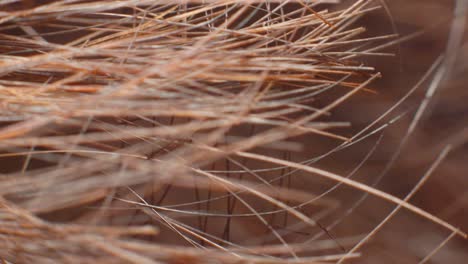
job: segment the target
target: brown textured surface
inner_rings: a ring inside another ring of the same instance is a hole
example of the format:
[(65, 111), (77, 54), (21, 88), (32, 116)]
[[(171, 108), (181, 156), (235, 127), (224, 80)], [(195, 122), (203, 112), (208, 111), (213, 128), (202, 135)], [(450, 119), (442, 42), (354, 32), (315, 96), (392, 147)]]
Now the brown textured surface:
[[(467, 232), (468, 183), (467, 178), (468, 91), (466, 87), (468, 80), (468, 42), (466, 42), (457, 58), (456, 66), (450, 77), (442, 84), (430, 102), (428, 109), (390, 170), (375, 187), (401, 198), (410, 192), (447, 144), (453, 144), (454, 148), (410, 202)], [(404, 36), (420, 30), (427, 30), (422, 35), (386, 50), (396, 53), (395, 57), (364, 58), (365, 64), (373, 66), (384, 75), (370, 86), (376, 93), (363, 92), (352, 98), (333, 111), (332, 116), (326, 120), (351, 122), (351, 128), (338, 128), (331, 130), (342, 136), (351, 136), (380, 116), (418, 82), (438, 56), (445, 51), (453, 17), (454, 3), (450, 1), (393, 0), (386, 1), (398, 33)], [(359, 251), (363, 256), (349, 263), (417, 263), (449, 236), (451, 232), (421, 217), (402, 209), (367, 243)], [(329, 231), (332, 237), (337, 238), (363, 235), (367, 234), (386, 217), (396, 206), (371, 195), (349, 215), (342, 217), (362, 196), (363, 192), (350, 187), (341, 187), (324, 198), (325, 207), (340, 204), (331, 214), (319, 217), (323, 204), (302, 210), (304, 214), (318, 218), (321, 225), (326, 227), (341, 218), (341, 223)], [(406, 116), (388, 127), (374, 153), (352, 179), (371, 185), (388, 163), (404, 137), (417, 108), (421, 103), (434, 75), (432, 75), (417, 91), (387, 118), (379, 123), (383, 124), (408, 109)], [(364, 141), (330, 156), (312, 165), (342, 175), (347, 175), (366, 155), (378, 139), (377, 134)], [(173, 263), (189, 263), (203, 259), (203, 254), (194, 250), (180, 256), (174, 253), (179, 249), (170, 245), (189, 245), (167, 228), (152, 230), (143, 228), (126, 232), (130, 233), (159, 234), (147, 240), (165, 245), (161, 252), (175, 255), (172, 259), (166, 260)], [(230, 241), (249, 246), (259, 245), (271, 238), (264, 224), (244, 218), (233, 220), (228, 235)], [(304, 152), (290, 154), (276, 151), (259, 150), (260, 153), (298, 161), (319, 155), (336, 146), (339, 142), (330, 138), (302, 136), (293, 140), (304, 144)], [(73, 249), (74, 243), (91, 243), (96, 251), (82, 249), (85, 254), (91, 256), (89, 262), (93, 262), (93, 254), (99, 255), (100, 250), (109, 252), (113, 249), (101, 244), (94, 238), (106, 232), (86, 233), (78, 240), (72, 235), (64, 237), (61, 233), (68, 229), (44, 227), (55, 235), (50, 243), (55, 247), (78, 252), (67, 248), (63, 243), (68, 243)], [(429, 263), (464, 263), (468, 257), (466, 240), (456, 236), (433, 257)], [(300, 172), (291, 176), (291, 188), (302, 192), (294, 195), (319, 194), (329, 189), (335, 183)], [(395, 33), (387, 13), (383, 9), (366, 15), (357, 23), (368, 28), (367, 35), (371, 36)], [(53, 210), (48, 214), (40, 214), (41, 218), (55, 222), (87, 224), (94, 220), (94, 214), (86, 214), (74, 207), (70, 210)], [(321, 232), (318, 228), (293, 231), (284, 226), (281, 214), (277, 219), (269, 218), (274, 228), (285, 233), (289, 243), (301, 242)], [(207, 195), (206, 191), (173, 187), (165, 198), (167, 204), (196, 199)], [(109, 225), (131, 225), (137, 222), (149, 224), (159, 228), (159, 224), (148, 219), (138, 220), (145, 215), (133, 212), (126, 217), (106, 218)], [(147, 185), (138, 188), (148, 201), (157, 204), (163, 190), (159, 185), (155, 191)], [(221, 236), (226, 227), (225, 219), (209, 218), (207, 230), (213, 234)], [(2, 158), (2, 173), (6, 174), (21, 167), (25, 160)], [(92, 203), (95, 196), (99, 202), (107, 190), (98, 190), (81, 196), (82, 204), (101, 205)], [(314, 106), (324, 106), (330, 99), (340, 95), (340, 91), (314, 100)], [(247, 202), (254, 203), (258, 210), (276, 208), (268, 203), (246, 197)], [(233, 168), (224, 159), (209, 165), (211, 169)], [(225, 211), (226, 200), (211, 202), (210, 207)], [(234, 135), (249, 135), (251, 127), (238, 127)], [(21, 199), (10, 199), (34, 211), (43, 209), (32, 204), (21, 203)], [(282, 170), (263, 175), (267, 180), (289, 170)], [(194, 226), (200, 225), (200, 217), (183, 220)], [(250, 160), (247, 165), (252, 168), (270, 167), (264, 163), (254, 164)], [(218, 256), (219, 252), (209, 255), (222, 262), (228, 262), (226, 256)], [(128, 249), (132, 247), (115, 239), (115, 246)], [(17, 212), (11, 219), (18, 218), (15, 224), (22, 223), (22, 212)], [(319, 252), (337, 254), (342, 252), (336, 248)], [(24, 7), (34, 5), (33, 1), (24, 1)], [(227, 173), (223, 176), (237, 178), (236, 173)], [(48, 165), (36, 162), (30, 168)], [(354, 242), (344, 245), (348, 251)], [(166, 148), (177, 149), (176, 143)], [(123, 198), (129, 193), (121, 190)], [(295, 221), (288, 218), (290, 226)], [(115, 207), (125, 204), (116, 202)], [(354, 1), (345, 1), (346, 6)], [(157, 259), (159, 252), (153, 252)], [(330, 6), (332, 10), (338, 7)]]

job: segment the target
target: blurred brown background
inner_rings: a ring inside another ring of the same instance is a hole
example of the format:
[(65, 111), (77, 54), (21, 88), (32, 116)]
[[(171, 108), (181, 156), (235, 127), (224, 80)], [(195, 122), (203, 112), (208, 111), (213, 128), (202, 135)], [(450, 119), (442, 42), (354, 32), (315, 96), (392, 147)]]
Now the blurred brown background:
[[(421, 121), (398, 157), (394, 165), (377, 186), (381, 189), (404, 198), (428, 169), (447, 144), (454, 144), (454, 148), (432, 175), (429, 180), (410, 201), (416, 205), (464, 230), (468, 229), (468, 217), (467, 213), (468, 201), (468, 147), (467, 143), (468, 125), (468, 90), (466, 86), (468, 79), (466, 63), (468, 56), (468, 41), (465, 33), (463, 47), (458, 55), (456, 66), (449, 79), (439, 87)], [(422, 30), (427, 30), (424, 34), (403, 43), (397, 47), (389, 49), (398, 56), (391, 58), (371, 58), (369, 63), (383, 73), (383, 78), (373, 85), (379, 94), (362, 94), (354, 98), (334, 112), (334, 117), (339, 120), (351, 120), (354, 131), (358, 131), (387, 110), (418, 82), (439, 55), (445, 52), (454, 12), (455, 1), (443, 0), (392, 0), (386, 1), (399, 35), (404, 36)], [(357, 260), (356, 263), (417, 263), (442, 242), (450, 233), (402, 209), (390, 222), (385, 225), (363, 249), (364, 259)], [(378, 176), (397, 149), (409, 126), (433, 78), (433, 74), (406, 102), (390, 115), (394, 117), (406, 110), (410, 110), (406, 116), (385, 130), (383, 138), (375, 153), (357, 175), (357, 179), (370, 183)], [(393, 205), (369, 197), (357, 210), (348, 217), (335, 234), (367, 233), (391, 212)], [(350, 171), (373, 145), (377, 137), (338, 153), (319, 164), (325, 168), (344, 174)], [(465, 263), (468, 258), (468, 244), (466, 240), (455, 237), (434, 256), (428, 263)], [(394, 33), (390, 20), (384, 9), (364, 17), (361, 23), (369, 29), (370, 34)], [(357, 190), (346, 200), (352, 204), (360, 197)], [(310, 145), (321, 143), (316, 141)]]
[[(453, 144), (453, 149), (410, 202), (460, 228), (466, 232), (468, 228), (468, 143), (468, 90), (466, 86), (468, 79), (468, 41), (465, 33), (464, 43), (457, 57), (456, 65), (449, 78), (442, 83), (429, 105), (415, 131), (409, 138), (391, 168), (377, 184), (377, 188), (402, 198), (408, 194), (441, 152), (449, 144)], [(386, 0), (391, 16), (383, 9), (366, 15), (360, 23), (367, 28), (369, 36), (397, 33), (402, 37), (425, 29), (425, 33), (386, 50), (395, 53), (396, 57), (366, 58), (367, 64), (373, 66), (384, 75), (371, 86), (377, 93), (361, 93), (333, 111), (333, 121), (350, 121), (353, 128), (336, 132), (348, 136), (355, 134), (381, 115), (407, 93), (422, 77), (440, 55), (445, 52), (452, 21), (454, 17), (455, 1), (445, 0)], [(363, 257), (354, 263), (418, 263), (450, 235), (448, 231), (402, 208), (361, 250)], [(362, 198), (363, 192), (347, 187), (341, 188), (329, 195), (342, 203), (339, 210), (318, 220), (324, 226), (329, 226), (337, 219), (342, 219), (341, 223), (329, 232), (335, 237), (341, 237), (367, 234), (393, 210), (395, 205), (374, 197), (368, 197), (347, 216), (346, 211), (354, 206)], [(371, 184), (377, 179), (399, 147), (407, 132), (408, 128), (432, 81), (432, 74), (414, 94), (378, 124), (382, 125), (407, 110), (407, 114), (386, 129), (374, 153), (353, 178), (364, 183)], [(313, 165), (345, 176), (354, 169), (379, 140), (379, 133), (351, 147), (333, 154)], [(428, 263), (465, 263), (468, 258), (467, 241), (455, 236)], [(304, 141), (307, 151), (291, 158), (301, 160), (322, 154), (337, 145), (337, 141), (316, 137), (305, 137)], [(299, 175), (292, 184), (315, 193), (320, 193), (333, 186), (333, 182), (324, 182), (319, 179), (304, 178)], [(344, 4), (348, 5), (354, 0), (346, 0)], [(397, 32), (392, 26), (393, 19)], [(218, 227), (223, 228), (224, 222)]]

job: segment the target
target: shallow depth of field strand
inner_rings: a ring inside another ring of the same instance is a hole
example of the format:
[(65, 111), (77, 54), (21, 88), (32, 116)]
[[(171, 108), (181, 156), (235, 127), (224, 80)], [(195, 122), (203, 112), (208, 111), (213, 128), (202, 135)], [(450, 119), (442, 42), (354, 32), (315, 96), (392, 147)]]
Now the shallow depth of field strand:
[[(375, 141), (374, 132), (351, 134), (351, 121), (335, 119), (334, 112), (353, 97), (367, 103), (370, 97), (379, 96), (376, 80), (383, 77), (366, 59), (372, 56), (384, 60), (395, 55), (382, 49), (397, 38), (397, 34), (368, 35), (359, 18), (380, 10), (377, 0), (357, 0), (338, 6), (335, 0), (259, 1), (190, 0), (170, 1), (129, 0), (121, 1), (9, 1), (0, 1), (0, 161), (4, 167), (0, 176), (0, 259), (13, 263), (240, 263), (327, 263), (362, 257), (360, 252), (345, 252), (359, 244), (364, 234), (344, 236), (322, 224), (331, 221), (346, 222), (339, 186), (323, 191), (328, 184), (315, 176), (320, 175), (394, 203), (463, 236), (465, 232), (405, 201), (351, 178), (372, 155), (378, 144), (368, 152), (347, 178), (300, 162), (316, 146), (308, 142), (329, 142), (343, 148), (368, 137)], [(307, 188), (309, 181), (324, 188)], [(324, 156), (333, 158), (333, 150)], [(322, 236), (326, 239), (309, 241)]]

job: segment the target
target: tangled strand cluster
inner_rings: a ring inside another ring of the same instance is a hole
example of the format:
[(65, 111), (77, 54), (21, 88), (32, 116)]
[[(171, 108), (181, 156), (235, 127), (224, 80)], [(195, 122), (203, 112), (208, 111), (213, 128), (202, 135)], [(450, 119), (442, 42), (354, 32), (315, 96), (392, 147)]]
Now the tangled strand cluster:
[[(365, 28), (354, 25), (359, 18), (377, 8), (372, 1), (359, 0), (340, 12), (322, 8), (337, 1), (149, 1), (137, 0), (115, 1), (0, 1), (0, 96), (1, 100), (0, 159), (7, 167), (0, 177), (0, 257), (13, 263), (161, 263), (282, 263), (286, 261), (309, 263), (333, 261), (359, 256), (343, 252), (342, 248), (355, 243), (357, 238), (335, 238), (315, 220), (339, 207), (339, 202), (288, 185), (291, 176), (299, 170), (309, 177), (322, 176), (365, 191), (428, 217), (423, 211), (397, 198), (362, 184), (310, 166), (314, 160), (299, 163), (290, 161), (290, 153), (301, 151), (305, 146), (298, 138), (304, 135), (329, 138), (343, 143), (335, 151), (350, 145), (366, 134), (351, 139), (333, 131), (350, 124), (331, 120), (330, 111), (355, 94), (373, 92), (370, 83), (381, 75), (363, 62), (362, 56), (388, 56), (382, 52), (392, 35), (365, 37)], [(301, 232), (317, 233), (313, 240), (297, 234)], [(328, 240), (316, 240), (324, 235)]]

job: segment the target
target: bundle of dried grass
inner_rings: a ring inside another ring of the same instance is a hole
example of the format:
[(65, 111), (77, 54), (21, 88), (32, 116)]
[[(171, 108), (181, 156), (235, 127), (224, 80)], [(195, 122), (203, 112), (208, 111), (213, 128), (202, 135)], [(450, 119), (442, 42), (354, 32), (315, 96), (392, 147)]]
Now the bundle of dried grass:
[[(0, 94), (2, 102), (0, 144), (3, 173), (0, 177), (0, 258), (13, 263), (286, 263), (318, 263), (356, 258), (361, 237), (335, 237), (330, 229), (320, 225), (320, 219), (330, 215), (341, 206), (339, 200), (325, 196), (340, 185), (346, 185), (383, 199), (426, 218), (458, 235), (465, 236), (463, 232), (408, 202), (412, 195), (401, 199), (360, 182), (311, 166), (317, 161), (381, 131), (370, 126), (353, 136), (345, 137), (342, 132), (350, 123), (334, 121), (331, 111), (355, 94), (374, 93), (370, 83), (381, 75), (365, 63), (363, 57), (392, 55), (381, 51), (395, 35), (363, 36), (365, 29), (356, 25), (358, 18), (378, 8), (371, 0), (360, 0), (339, 11), (329, 11), (324, 6), (337, 1), (158, 1), (131, 0), (123, 1), (12, 1), (0, 2)], [(338, 142), (338, 146), (316, 158), (293, 162), (291, 155), (307, 148), (306, 135)], [(299, 176), (306, 179), (321, 177), (337, 182), (334, 187), (317, 195), (290, 180)]]

